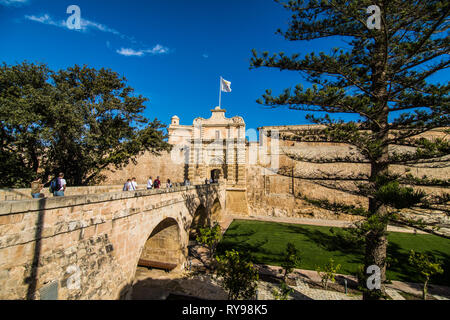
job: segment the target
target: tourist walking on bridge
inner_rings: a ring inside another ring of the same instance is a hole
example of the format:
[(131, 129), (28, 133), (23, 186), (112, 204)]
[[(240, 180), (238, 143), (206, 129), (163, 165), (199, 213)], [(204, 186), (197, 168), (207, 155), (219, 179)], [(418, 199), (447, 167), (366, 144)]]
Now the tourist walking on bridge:
[(154, 182), (154, 187), (155, 189), (159, 189), (161, 184), (161, 180), (160, 182), (159, 177), (158, 175)]
[(153, 184), (152, 177), (150, 176), (147, 183), (147, 190), (149, 190), (153, 188)]
[(63, 173), (59, 173), (58, 177), (57, 177), (51, 182), (50, 189), (55, 197), (59, 197), (64, 196), (64, 193), (66, 189), (66, 180), (64, 179), (64, 175)]
[(123, 191), (128, 191), (130, 190), (131, 180), (132, 179), (128, 179), (127, 182), (125, 182), (123, 189)]
[(136, 179), (137, 178), (133, 177), (131, 182), (130, 185), (130, 191), (136, 191), (137, 189), (137, 184)]
[(167, 179), (166, 188), (172, 188), (172, 184), (170, 180), (171, 179)]

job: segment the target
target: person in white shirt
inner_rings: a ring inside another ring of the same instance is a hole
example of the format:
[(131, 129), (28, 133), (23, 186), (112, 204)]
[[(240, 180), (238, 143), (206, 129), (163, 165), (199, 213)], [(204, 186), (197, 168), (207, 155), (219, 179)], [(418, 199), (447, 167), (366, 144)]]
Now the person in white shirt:
[(167, 179), (166, 188), (172, 188), (172, 184), (170, 180), (171, 179)]
[(153, 184), (152, 177), (149, 177), (147, 184), (147, 188), (148, 190), (153, 188)]
[(137, 189), (137, 185), (136, 178), (133, 178), (130, 185), (130, 190), (132, 191), (136, 191)]
[(123, 191), (129, 191), (130, 189), (131, 183), (131, 179), (128, 179), (127, 182), (125, 182), (123, 189)]

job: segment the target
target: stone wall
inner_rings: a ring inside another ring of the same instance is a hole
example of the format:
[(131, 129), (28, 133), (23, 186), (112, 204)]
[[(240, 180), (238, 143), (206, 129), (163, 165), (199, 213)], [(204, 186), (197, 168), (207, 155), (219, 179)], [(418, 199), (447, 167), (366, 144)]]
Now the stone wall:
[(164, 220), (157, 226), (155, 228), (145, 244), (141, 255), (141, 259), (160, 262), (162, 261), (166, 263), (172, 263), (177, 265), (183, 262), (184, 247), (182, 247), (181, 234), (177, 221), (169, 218)]
[[(41, 299), (48, 298), (51, 286), (56, 286), (58, 299), (114, 299), (127, 296), (134, 277), (137, 264), (146, 242), (158, 224), (168, 218), (175, 220), (180, 233), (179, 248), (186, 248), (188, 241), (188, 233), (194, 212), (201, 203), (209, 210), (217, 198), (224, 205), (224, 189), (216, 185), (129, 192), (122, 192), (19, 201), (4, 201), (0, 203), (0, 299)], [(179, 268), (184, 267), (180, 260)]]
[(169, 152), (162, 152), (160, 156), (154, 155), (147, 152), (137, 158), (137, 164), (131, 163), (124, 168), (118, 170), (111, 168), (101, 173), (106, 176), (106, 180), (102, 182), (102, 185), (123, 185), (129, 179), (136, 177), (138, 186), (145, 188), (147, 184), (148, 179), (151, 175), (154, 181), (158, 175), (164, 186), (168, 178), (173, 183), (181, 183), (185, 181), (185, 173), (187, 174), (184, 163), (179, 163), (182, 161), (176, 158), (174, 162), (171, 155)]
[(246, 188), (231, 188), (233, 189), (228, 188), (226, 191), (227, 214), (238, 215), (247, 215), (249, 214), (247, 197)]
[[(239, 166), (239, 170), (244, 171), (237, 175), (245, 178), (245, 185), (229, 186), (227, 193), (227, 210), (229, 214), (254, 215), (271, 215), (291, 217), (299, 217), (303, 216), (327, 219), (354, 219), (354, 217), (344, 215), (338, 216), (334, 213), (318, 209), (297, 198), (304, 196), (317, 199), (326, 199), (332, 202), (342, 202), (359, 206), (367, 206), (367, 199), (337, 190), (330, 185), (326, 186), (326, 181), (313, 179), (327, 174), (339, 177), (365, 177), (371, 172), (368, 164), (360, 163), (312, 163), (304, 161), (294, 161), (285, 154), (300, 154), (305, 157), (330, 159), (349, 156), (355, 159), (359, 156), (358, 152), (347, 144), (335, 143), (295, 142), (270, 138), (262, 135), (259, 143), (248, 143), (246, 151), (246, 167)], [(138, 159), (138, 165), (131, 164), (124, 169), (113, 173), (105, 173), (108, 177), (104, 184), (122, 183), (129, 177), (137, 176), (139, 185), (145, 186), (148, 174), (155, 178), (159, 174), (163, 183), (168, 178), (175, 182), (184, 180), (186, 174), (190, 170), (182, 163), (174, 162), (170, 154), (165, 153), (158, 157), (147, 154)], [(405, 174), (407, 168), (412, 176), (444, 179), (450, 176), (450, 166), (442, 168), (409, 167), (396, 165), (392, 165), (389, 171), (401, 174)], [(260, 128), (260, 132), (277, 129), (283, 131), (313, 128), (315, 126), (277, 126)], [(435, 130), (426, 134), (427, 138), (446, 137), (442, 130)], [(190, 169), (191, 174), (198, 177), (205, 175), (204, 166)], [(449, 193), (449, 188), (431, 188), (421, 187), (436, 194)], [(354, 182), (339, 182), (337, 186), (355, 190)], [(305, 177), (293, 179), (278, 173), (277, 169), (288, 170), (288, 175), (293, 173), (297, 177)], [(271, 163), (266, 163), (266, 159), (272, 159), (278, 166), (273, 170), (268, 170)], [(173, 130), (174, 138), (172, 142), (176, 141), (176, 134), (177, 130)], [(215, 132), (212, 126), (208, 132)], [(236, 166), (230, 165), (230, 167), (236, 170)], [(183, 153), (180, 149), (173, 151)]]
[[(287, 154), (300, 155), (307, 158), (315, 158), (330, 159), (349, 156), (358, 159), (359, 153), (347, 144), (337, 143), (296, 142), (285, 140), (264, 137), (259, 148), (263, 148), (270, 159), (276, 158), (277, 162), (264, 163), (260, 152), (257, 163), (247, 165), (247, 197), (250, 215), (259, 216), (302, 217), (311, 217), (325, 219), (337, 219), (352, 220), (360, 218), (347, 215), (338, 215), (333, 212), (319, 209), (298, 198), (305, 196), (314, 199), (325, 199), (329, 201), (349, 204), (364, 207), (368, 206), (368, 199), (354, 195), (351, 191), (356, 191), (356, 184), (362, 180), (350, 181), (330, 182), (325, 180), (313, 179), (329, 175), (342, 178), (351, 177), (357, 179), (368, 176), (370, 172), (369, 164), (344, 162), (336, 163), (312, 163), (304, 161), (293, 161)], [(401, 174), (409, 173), (418, 178), (425, 176), (429, 178), (446, 179), (450, 176), (450, 166), (439, 168), (426, 168), (422, 166), (409, 166), (393, 165), (389, 167), (390, 172)], [(417, 190), (421, 189), (430, 194), (439, 194), (450, 193), (450, 188), (444, 187), (413, 187)], [(260, 127), (261, 132), (265, 130), (275, 129), (288, 131), (309, 128), (309, 126)], [(446, 137), (442, 130), (435, 130), (426, 134), (427, 138)], [(351, 192), (339, 191), (343, 189)]]
[(249, 166), (247, 174), (248, 179), (247, 196), (249, 210), (249, 214), (253, 216), (269, 216), (280, 217), (330, 219), (339, 219), (351, 221), (360, 219), (361, 218), (349, 215), (336, 214), (332, 212), (315, 207), (303, 200), (299, 199), (300, 195), (308, 195), (308, 197), (318, 199), (327, 199), (331, 201), (344, 201), (347, 203), (359, 204), (364, 206), (366, 203), (366, 199), (350, 195), (346, 193), (322, 187), (311, 181), (271, 174), (271, 172), (260, 166)]

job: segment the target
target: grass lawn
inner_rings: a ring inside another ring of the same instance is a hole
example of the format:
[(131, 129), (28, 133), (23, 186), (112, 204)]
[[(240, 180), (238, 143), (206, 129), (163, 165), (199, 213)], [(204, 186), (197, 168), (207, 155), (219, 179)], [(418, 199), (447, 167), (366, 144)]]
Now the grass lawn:
[[(280, 266), (282, 256), (288, 242), (293, 242), (300, 251), (302, 259), (300, 269), (315, 270), (317, 266), (322, 266), (332, 257), (336, 264), (342, 264), (339, 273), (355, 275), (359, 265), (363, 264), (363, 247), (342, 244), (332, 232), (330, 227), (315, 226), (281, 223), (241, 220), (234, 220), (226, 232), (218, 248), (219, 254), (228, 249), (235, 249), (239, 251), (245, 251), (250, 255), (254, 263)], [(390, 232), (388, 238), (388, 256), (393, 259), (387, 271), (387, 279), (421, 283), (420, 277), (410, 266), (408, 262), (409, 250), (414, 250), (418, 252), (428, 252), (440, 260), (444, 269), (444, 274), (435, 276), (430, 282), (443, 285), (450, 286), (450, 240), (432, 235)]]

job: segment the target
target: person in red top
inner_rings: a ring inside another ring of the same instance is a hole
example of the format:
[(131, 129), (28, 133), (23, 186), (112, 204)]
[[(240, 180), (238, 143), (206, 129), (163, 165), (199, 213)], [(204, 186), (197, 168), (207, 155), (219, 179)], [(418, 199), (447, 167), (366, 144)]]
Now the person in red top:
[(155, 189), (159, 189), (161, 184), (160, 179), (159, 181), (159, 176), (155, 179), (154, 183), (154, 187)]

